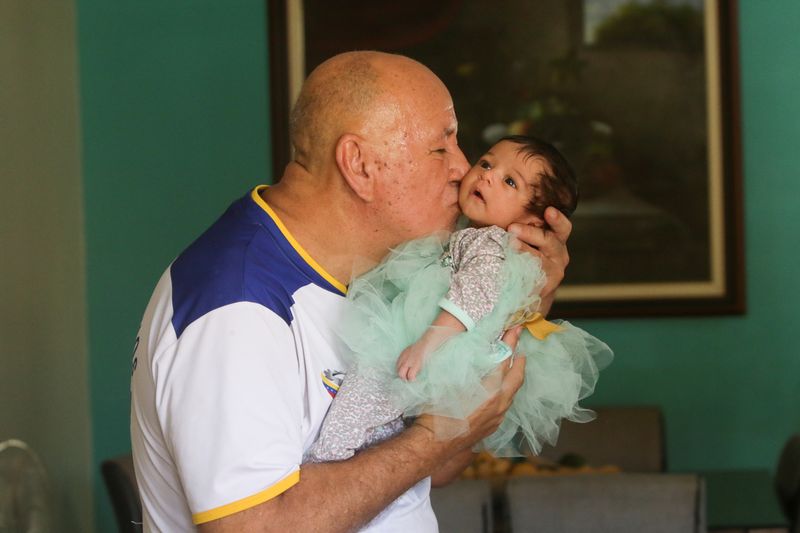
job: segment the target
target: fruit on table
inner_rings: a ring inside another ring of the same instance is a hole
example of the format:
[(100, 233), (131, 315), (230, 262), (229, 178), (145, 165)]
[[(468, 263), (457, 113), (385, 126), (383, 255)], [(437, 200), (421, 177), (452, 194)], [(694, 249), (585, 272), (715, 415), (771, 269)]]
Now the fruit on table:
[(517, 477), (529, 475), (535, 475), (539, 472), (536, 466), (528, 462), (520, 462), (513, 465), (510, 471), (510, 475), (513, 477)]
[(460, 476), (464, 479), (497, 479), (506, 477), (567, 475), (576, 474), (614, 473), (621, 471), (617, 466), (609, 465), (595, 467), (588, 465), (583, 457), (573, 454), (564, 455), (558, 463), (553, 463), (540, 457), (533, 456), (509, 458), (497, 458), (486, 452), (480, 452)]

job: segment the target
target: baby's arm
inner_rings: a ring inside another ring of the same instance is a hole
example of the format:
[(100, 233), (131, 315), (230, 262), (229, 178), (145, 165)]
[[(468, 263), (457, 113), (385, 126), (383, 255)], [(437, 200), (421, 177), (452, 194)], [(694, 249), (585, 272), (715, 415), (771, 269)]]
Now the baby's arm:
[(398, 376), (405, 380), (414, 380), (429, 354), (436, 350), (444, 342), (453, 336), (472, 328), (476, 322), (492, 310), (499, 294), (499, 277), (505, 254), (503, 248), (506, 241), (506, 232), (500, 228), (494, 226), (480, 229), (470, 228), (454, 233), (450, 243), (454, 270), (449, 291), (439, 304), (443, 308), (432, 324), (418, 341), (404, 350), (398, 359), (397, 366)]
[(405, 349), (398, 358), (397, 371), (400, 378), (409, 381), (413, 381), (422, 367), (428, 355), (438, 348), (441, 344), (456, 334), (466, 331), (466, 326), (449, 312), (442, 310), (420, 339)]

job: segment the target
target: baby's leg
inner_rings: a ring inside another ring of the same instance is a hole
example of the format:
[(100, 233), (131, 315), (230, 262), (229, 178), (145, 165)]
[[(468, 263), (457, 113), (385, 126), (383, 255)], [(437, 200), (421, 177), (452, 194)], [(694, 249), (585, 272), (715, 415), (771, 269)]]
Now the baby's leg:
[(323, 422), (318, 439), (307, 452), (305, 459), (310, 462), (320, 462), (342, 460), (352, 457), (356, 451), (363, 447), (386, 439), (402, 430), (403, 424), (400, 417), (402, 413), (393, 407), (380, 382), (373, 378), (351, 370), (345, 377)]

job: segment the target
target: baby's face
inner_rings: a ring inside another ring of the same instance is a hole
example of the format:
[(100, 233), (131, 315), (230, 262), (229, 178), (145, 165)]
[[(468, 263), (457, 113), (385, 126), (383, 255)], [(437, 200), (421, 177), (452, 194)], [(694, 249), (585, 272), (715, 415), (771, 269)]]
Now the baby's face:
[(507, 141), (502, 141), (490, 149), (467, 173), (461, 182), (459, 189), (459, 204), (462, 211), (476, 227), (495, 225), (505, 229), (513, 222), (543, 226), (544, 222), (538, 217), (528, 212), (525, 207), (531, 199), (540, 179), (539, 176), (547, 170), (543, 159), (539, 157), (527, 157), (518, 151), (520, 145)]

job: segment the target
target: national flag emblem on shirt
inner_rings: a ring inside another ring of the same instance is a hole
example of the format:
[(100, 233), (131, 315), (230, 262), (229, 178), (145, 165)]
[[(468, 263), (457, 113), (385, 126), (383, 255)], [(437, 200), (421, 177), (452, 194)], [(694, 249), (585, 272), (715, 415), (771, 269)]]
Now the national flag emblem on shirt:
[(335, 370), (327, 369), (321, 373), (322, 384), (333, 399), (335, 397), (344, 378), (345, 373)]

